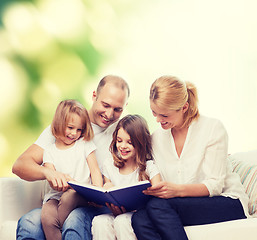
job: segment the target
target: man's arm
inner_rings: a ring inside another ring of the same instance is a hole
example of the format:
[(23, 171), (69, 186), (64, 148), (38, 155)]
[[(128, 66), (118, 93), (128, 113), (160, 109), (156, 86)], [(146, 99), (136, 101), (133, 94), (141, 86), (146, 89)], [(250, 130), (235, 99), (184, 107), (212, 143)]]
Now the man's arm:
[(42, 180), (46, 179), (45, 174), (45, 170), (41, 165), (43, 161), (43, 154), (44, 150), (36, 144), (32, 144), (25, 152), (20, 155), (14, 164), (12, 168), (12, 172), (21, 178), (28, 181)]
[(23, 154), (22, 153), (18, 159), (17, 159), (12, 168), (12, 172), (21, 178), (28, 181), (43, 180), (47, 180), (52, 188), (58, 191), (65, 191), (68, 187), (67, 181), (67, 177), (66, 175), (49, 168), (46, 168), (42, 166), (41, 165), (43, 161), (43, 156), (44, 150), (36, 144), (32, 144)]

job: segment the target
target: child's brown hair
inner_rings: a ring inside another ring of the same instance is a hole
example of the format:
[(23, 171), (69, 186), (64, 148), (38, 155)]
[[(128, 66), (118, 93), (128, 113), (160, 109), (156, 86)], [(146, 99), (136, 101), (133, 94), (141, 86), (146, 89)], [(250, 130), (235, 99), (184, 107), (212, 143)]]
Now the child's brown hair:
[(146, 161), (152, 159), (152, 151), (151, 138), (147, 123), (144, 118), (138, 115), (127, 115), (119, 121), (113, 134), (113, 139), (110, 146), (110, 150), (112, 154), (114, 161), (114, 165), (119, 168), (122, 168), (124, 165), (124, 160), (119, 156), (117, 146), (116, 148), (117, 136), (118, 132), (120, 128), (123, 128), (128, 134), (130, 136), (131, 142), (136, 152), (136, 162), (139, 168), (139, 181), (145, 180), (149, 180), (149, 175), (148, 177), (145, 171), (146, 169)]

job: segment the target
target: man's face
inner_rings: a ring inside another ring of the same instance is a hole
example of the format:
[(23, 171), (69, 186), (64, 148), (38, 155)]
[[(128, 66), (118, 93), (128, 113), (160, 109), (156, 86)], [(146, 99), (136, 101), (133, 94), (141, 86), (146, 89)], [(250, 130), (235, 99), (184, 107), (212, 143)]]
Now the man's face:
[(93, 94), (93, 103), (92, 107), (90, 111), (90, 118), (91, 122), (101, 127), (106, 128), (115, 122), (119, 119), (127, 102), (128, 95), (127, 90), (123, 90), (110, 83), (106, 83), (106, 84), (101, 90), (98, 94), (95, 92)]

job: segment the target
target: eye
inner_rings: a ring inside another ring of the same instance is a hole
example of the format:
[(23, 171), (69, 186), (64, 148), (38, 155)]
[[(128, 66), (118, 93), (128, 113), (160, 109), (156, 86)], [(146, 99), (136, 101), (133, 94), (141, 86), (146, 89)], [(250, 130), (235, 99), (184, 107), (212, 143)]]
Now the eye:
[(124, 110), (121, 108), (115, 108), (114, 111), (117, 112), (122, 112)]
[(102, 102), (103, 107), (107, 108), (110, 107), (109, 104), (103, 102), (103, 104)]

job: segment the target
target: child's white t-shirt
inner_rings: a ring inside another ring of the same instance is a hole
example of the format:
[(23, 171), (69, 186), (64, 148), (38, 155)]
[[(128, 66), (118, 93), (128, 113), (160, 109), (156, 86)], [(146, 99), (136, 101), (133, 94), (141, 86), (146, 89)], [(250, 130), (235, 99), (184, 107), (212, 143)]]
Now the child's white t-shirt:
[[(119, 186), (131, 184), (139, 182), (138, 177), (139, 179), (139, 171), (138, 167), (134, 172), (131, 173), (126, 175), (122, 174), (119, 172), (119, 168), (115, 166), (113, 160), (108, 159), (108, 160), (104, 162), (103, 169), (103, 175), (111, 181), (115, 186)], [(146, 172), (150, 179), (151, 179), (156, 175), (160, 172), (159, 171), (153, 161), (154, 160), (148, 160), (146, 163)]]
[[(58, 149), (54, 143), (48, 146), (44, 151), (43, 159), (43, 163), (52, 163), (55, 167), (56, 171), (64, 173), (69, 175), (75, 180), (82, 183), (91, 183), (90, 176), (90, 171), (87, 162), (86, 158), (94, 151), (95, 151), (96, 147), (93, 141), (85, 141), (82, 139), (78, 139), (73, 146), (67, 149)], [(45, 195), (44, 202), (51, 198), (51, 199), (55, 199), (59, 200), (63, 192), (59, 192), (51, 188), (49, 192)]]
[[(112, 156), (109, 150), (110, 145), (112, 140), (112, 135), (115, 128), (117, 124), (117, 121), (107, 128), (102, 128), (95, 124), (91, 123), (93, 129), (94, 135), (93, 141), (96, 146), (96, 150), (95, 152), (98, 164), (101, 171), (102, 171), (103, 162), (107, 159), (110, 159)], [(48, 126), (41, 134), (35, 142), (34, 144), (38, 145), (39, 146), (44, 149), (48, 148), (47, 147), (55, 142), (55, 138), (52, 134), (51, 130), (51, 126)]]

